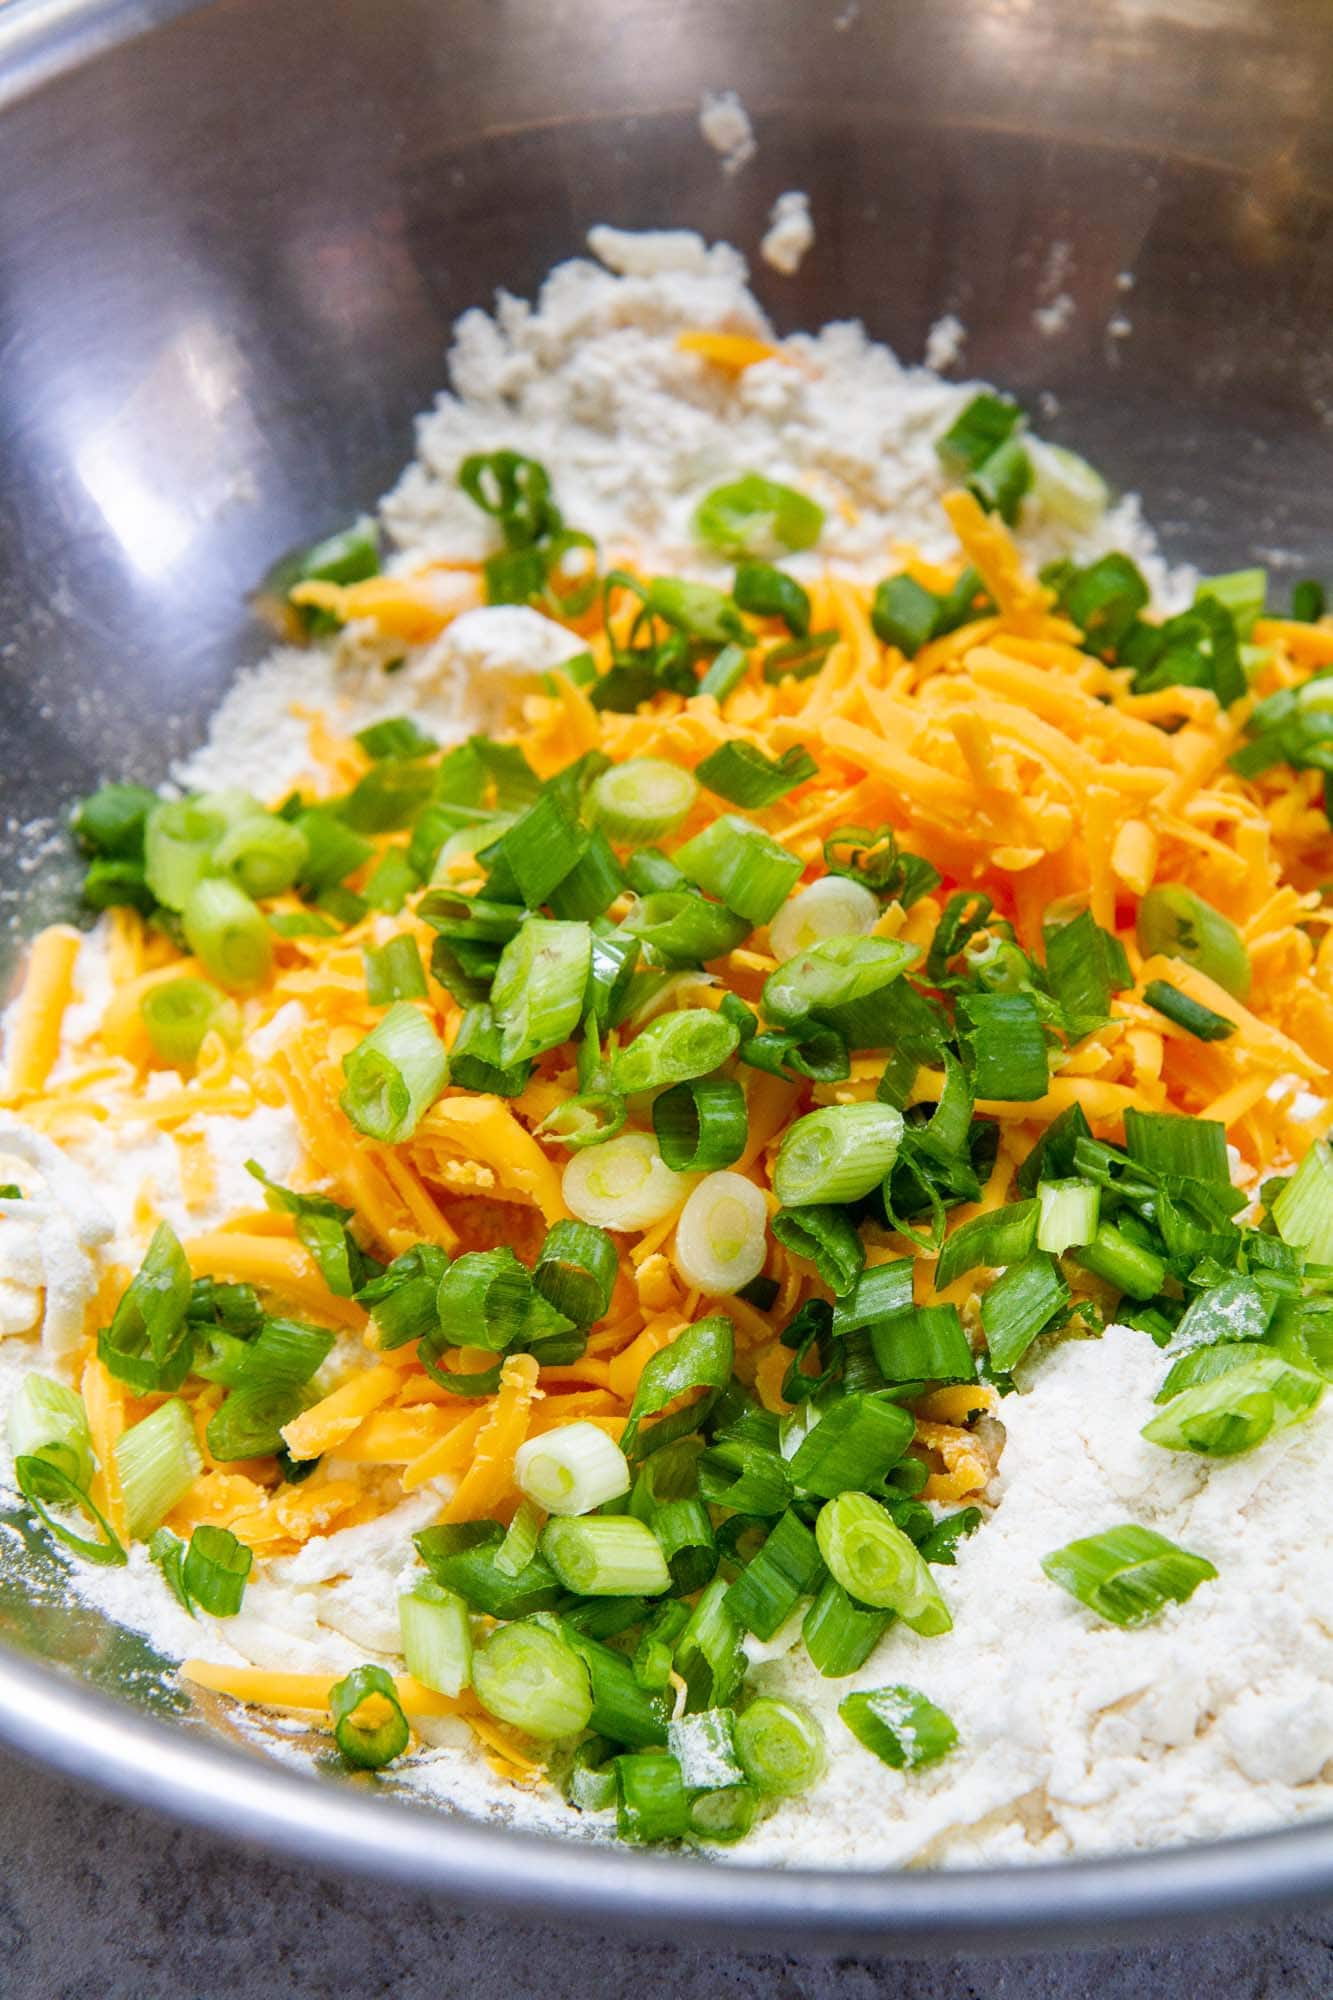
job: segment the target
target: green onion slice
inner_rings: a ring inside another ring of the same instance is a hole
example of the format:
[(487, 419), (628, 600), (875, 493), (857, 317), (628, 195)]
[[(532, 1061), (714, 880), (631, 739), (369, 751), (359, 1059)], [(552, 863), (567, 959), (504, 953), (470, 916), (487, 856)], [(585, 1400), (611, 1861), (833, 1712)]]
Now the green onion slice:
[(686, 1175), (673, 1173), (663, 1162), (655, 1140), (646, 1133), (626, 1132), (590, 1150), (577, 1152), (565, 1167), (561, 1188), (566, 1205), (579, 1220), (607, 1229), (626, 1232), (645, 1229), (673, 1214), (682, 1206), (694, 1182)]
[(277, 1453), (283, 1446), (282, 1429), (298, 1415), (304, 1403), (299, 1389), (286, 1381), (242, 1389), (233, 1389), (207, 1425), (207, 1442), (212, 1456), (223, 1462)]
[(802, 1636), (813, 1667), (824, 1678), (842, 1678), (856, 1671), (869, 1657), (893, 1619), (892, 1611), (868, 1608), (854, 1601), (832, 1575), (826, 1576), (803, 1621)]
[(80, 802), (71, 818), (71, 829), (82, 850), (96, 855), (121, 861), (143, 861), (146, 818), (160, 803), (158, 794), (143, 786), (125, 783), (108, 783)]
[(549, 920), (530, 916), (503, 949), (489, 994), (496, 1022), (501, 1031), (500, 1066), (507, 1067), (532, 1058), (565, 1042), (573, 1032), (582, 1013), (591, 960), (591, 934), (587, 922)]
[(739, 608), (756, 616), (780, 618), (794, 637), (804, 637), (809, 631), (811, 615), (810, 595), (795, 578), (765, 563), (746, 561), (738, 566), (733, 584), (733, 599)]
[(849, 1695), (839, 1704), (839, 1717), (863, 1745), (893, 1769), (920, 1769), (938, 1761), (956, 1746), (959, 1732), (949, 1716), (918, 1690), (901, 1684)]
[(713, 1707), (685, 1714), (670, 1721), (667, 1731), (668, 1747), (679, 1764), (683, 1784), (690, 1794), (745, 1783), (746, 1774), (737, 1752), (734, 1711), (725, 1707)]
[(1168, 981), (1152, 980), (1146, 985), (1143, 992), (1144, 1003), (1201, 1041), (1216, 1041), (1228, 1039), (1236, 1030), (1236, 1023), (1182, 992)]
[(61, 1382), (37, 1373), (25, 1374), (11, 1398), (8, 1415), (8, 1441), (13, 1458), (38, 1457), (56, 1466), (76, 1488), (87, 1489), (94, 1471), (94, 1457), (86, 1409), (82, 1396)]
[(687, 890), (662, 890), (644, 894), (623, 920), (623, 929), (643, 945), (651, 947), (667, 964), (698, 965), (725, 956), (744, 940), (752, 926), (744, 917)]
[(783, 1207), (796, 1207), (854, 1201), (870, 1193), (881, 1182), (894, 1163), (903, 1134), (903, 1116), (891, 1106), (870, 1101), (821, 1108), (795, 1121), (785, 1132), (778, 1152), (773, 1179), (774, 1191)]
[(189, 1265), (178, 1240), (168, 1224), (159, 1224), (139, 1270), (119, 1300), (110, 1323), (98, 1336), (99, 1357), (112, 1375), (128, 1384), (138, 1395), (179, 1387), (189, 1370), (194, 1348), (194, 1332), (187, 1319), (192, 1293)]
[(977, 1266), (1001, 1268), (1024, 1258), (1033, 1248), (1038, 1221), (1038, 1204), (1036, 1199), (1010, 1204), (974, 1217), (954, 1231), (943, 1246), (934, 1275), (935, 1289), (942, 1290)]
[(756, 473), (750, 473), (711, 490), (698, 505), (693, 516), (693, 530), (698, 539), (721, 554), (737, 559), (762, 558), (783, 550), (797, 551), (809, 548), (818, 540), (825, 519), (822, 507), (797, 490)]
[(634, 758), (603, 771), (590, 788), (589, 803), (591, 814), (613, 839), (638, 843), (652, 841), (680, 824), (690, 814), (699, 788), (689, 771), (662, 758)]
[(676, 1758), (664, 1751), (644, 1751), (620, 1756), (615, 1760), (620, 1790), (617, 1811), (617, 1829), (620, 1839), (640, 1844), (681, 1838), (690, 1828), (689, 1801)]
[(816, 1519), (816, 1538), (830, 1574), (860, 1603), (895, 1612), (922, 1636), (934, 1636), (952, 1629), (952, 1620), (939, 1589), (913, 1543), (894, 1522), (885, 1508), (862, 1492), (844, 1492), (826, 1502)]
[(198, 881), (186, 894), (182, 910), (182, 921), (188, 944), (210, 974), (224, 987), (245, 988), (258, 984), (268, 973), (272, 956), (271, 932), (261, 911), (246, 893), (229, 879), (211, 878)]
[[(829, 874), (800, 890), (786, 902), (773, 921), (769, 931), (772, 947), (780, 962), (779, 973), (802, 964), (804, 955), (835, 940), (860, 939), (872, 930), (880, 915), (880, 901), (870, 888), (845, 876)], [(802, 997), (774, 974), (769, 977), (778, 982), (774, 992), (790, 991), (790, 1005), (796, 1005)], [(798, 1016), (773, 1014), (775, 1019), (794, 1018)], [(814, 965), (824, 971), (824, 961), (815, 960)], [(818, 978), (815, 973), (804, 973), (801, 978)]]
[(739, 1624), (762, 1640), (771, 1640), (795, 1609), (802, 1597), (811, 1593), (823, 1578), (824, 1569), (815, 1536), (791, 1507), (776, 1519), (761, 1548), (750, 1558), (727, 1590), (726, 1607)]
[(411, 1136), (448, 1081), (448, 1060), (444, 1046), (428, 1018), (408, 1001), (395, 1002), (375, 1028), (342, 1059), (345, 1084), (339, 1102), (352, 1124), (365, 1135), (386, 1144), (396, 1144)]
[(949, 1305), (932, 1305), (879, 1320), (870, 1329), (871, 1346), (879, 1369), (887, 1383), (938, 1382), (972, 1382), (976, 1372), (974, 1357), (956, 1307)]
[[(650, 1359), (642, 1371), (620, 1444), (623, 1451), (633, 1458), (642, 1420), (661, 1411), (678, 1396), (696, 1387), (719, 1392), (730, 1382), (734, 1352), (734, 1335), (730, 1321), (719, 1313), (692, 1324)], [(658, 1449), (669, 1438), (657, 1434), (671, 1431), (671, 1420), (666, 1420), (646, 1435)], [(684, 1413), (692, 1430), (702, 1418), (698, 1405)]]
[(329, 1703), (335, 1739), (345, 1760), (358, 1769), (376, 1770), (389, 1763), (408, 1747), (409, 1728), (392, 1678), (384, 1668), (366, 1664), (353, 1670), (330, 1689)]
[(574, 1648), (563, 1638), (530, 1618), (498, 1627), (473, 1655), (473, 1690), (486, 1711), (543, 1742), (576, 1734), (588, 1726), (592, 1713), (592, 1698), (587, 1669)]
[(672, 859), (687, 879), (751, 924), (766, 923), (773, 917), (803, 872), (803, 863), (769, 835), (739, 815), (723, 815), (677, 849)]
[(1049, 1085), (1049, 1064), (1041, 1014), (1032, 994), (975, 992), (960, 995), (957, 1008), (959, 1035), (971, 1067), (971, 1079), (977, 1100), (1033, 1101), (1046, 1095)]
[(366, 976), (367, 998), (372, 1006), (387, 1006), (396, 1001), (427, 997), (427, 984), (416, 939), (409, 932), (400, 932), (378, 948), (366, 948), (363, 953)]
[(1034, 1251), (1030, 1256), (1010, 1266), (989, 1288), (981, 1302), (981, 1317), (992, 1368), (1002, 1373), (1010, 1372), (1034, 1340), (1069, 1304), (1070, 1290), (1053, 1258), (1041, 1251)]
[(1143, 1437), (1168, 1449), (1192, 1451), (1208, 1457), (1231, 1457), (1255, 1448), (1273, 1432), (1307, 1418), (1321, 1402), (1325, 1385), (1321, 1377), (1274, 1354), (1235, 1367), (1218, 1377), (1178, 1393), (1143, 1429)]
[(1044, 1180), (1037, 1187), (1038, 1215), (1036, 1235), (1036, 1248), (1057, 1256), (1072, 1248), (1080, 1247), (1094, 1240), (1100, 1220), (1100, 1190), (1096, 1185), (1076, 1179)]
[(916, 1423), (910, 1411), (872, 1394), (846, 1396), (829, 1406), (802, 1439), (790, 1461), (790, 1473), (798, 1489), (830, 1500), (847, 1491), (867, 1492), (878, 1487), (887, 1472), (902, 1459), (913, 1439)]
[(1216, 1579), (1218, 1572), (1209, 1560), (1187, 1551), (1152, 1530), (1133, 1524), (1127, 1524), (1072, 1542), (1042, 1558), (1042, 1567), (1047, 1576), (1108, 1622), (1123, 1627), (1136, 1627), (1158, 1616), (1169, 1602), (1185, 1603), (1201, 1582)]
[(1325, 1141), (1316, 1141), (1305, 1154), (1296, 1171), (1280, 1190), (1271, 1204), (1273, 1221), (1283, 1242), (1293, 1249), (1304, 1252), (1312, 1262), (1322, 1265), (1333, 1264), (1333, 1150)]
[(704, 1007), (663, 1014), (644, 1027), (616, 1057), (611, 1067), (611, 1089), (627, 1097), (643, 1091), (659, 1089), (707, 1075), (721, 1066), (740, 1044), (739, 1029), (722, 1014)]
[(1184, 959), (1243, 1002), (1249, 994), (1253, 973), (1247, 951), (1236, 925), (1197, 894), (1184, 886), (1167, 884), (1151, 888), (1139, 904), (1135, 935), (1144, 957), (1162, 955)]
[(456, 1593), (426, 1578), (398, 1597), (402, 1650), (406, 1671), (422, 1685), (454, 1698), (470, 1683), (472, 1671), (472, 1643), (471, 1620), (466, 1601)]
[(181, 1581), (188, 1599), (211, 1615), (222, 1617), (235, 1615), (240, 1609), (253, 1560), (252, 1551), (240, 1542), (230, 1530), (205, 1523), (195, 1527), (181, 1568)]
[(1110, 502), (1110, 491), (1104, 479), (1087, 461), (1068, 449), (1033, 438), (1028, 440), (1027, 447), (1032, 467), (1034, 495), (1050, 518), (1079, 534), (1088, 533), (1101, 520)]
[(308, 843), (300, 827), (274, 814), (258, 813), (232, 824), (212, 853), (213, 865), (233, 880), (253, 900), (274, 896), (291, 887), (301, 877), (308, 860)]
[[(226, 813), (213, 807), (197, 795), (178, 800), (157, 801), (148, 809), (143, 828), (143, 852), (146, 883), (156, 900), (170, 909), (182, 911), (191, 892), (212, 871), (214, 850), (228, 829)], [(262, 810), (255, 801), (253, 810)]]
[(184, 1402), (174, 1399), (165, 1402), (122, 1434), (114, 1449), (124, 1497), (127, 1523), (132, 1540), (145, 1540), (184, 1496), (204, 1466), (190, 1414)]
[[(124, 1566), (129, 1555), (83, 1487), (47, 1456), (20, 1455), (14, 1461), (14, 1474), (20, 1493), (56, 1539), (86, 1560), (102, 1566)], [(56, 1506), (66, 1511), (76, 1509), (91, 1519), (100, 1532), (98, 1539), (80, 1535), (50, 1510)]]
[(564, 1586), (582, 1596), (654, 1596), (671, 1588), (671, 1577), (660, 1545), (647, 1524), (630, 1515), (607, 1515), (588, 1518), (552, 1518), (541, 1537), (542, 1554)]
[(736, 1723), (735, 1738), (738, 1757), (749, 1779), (761, 1795), (779, 1797), (795, 1796), (810, 1789), (822, 1775), (826, 1762), (826, 1748), (820, 1723), (808, 1709), (792, 1701), (760, 1695), (747, 1706)]
[(860, 1236), (845, 1207), (829, 1204), (816, 1204), (780, 1209), (771, 1221), (773, 1235), (786, 1249), (813, 1262), (822, 1282), (838, 1297), (850, 1293), (865, 1266), (865, 1249)]
[(583, 1516), (629, 1491), (630, 1475), (627, 1459), (616, 1443), (594, 1424), (584, 1421), (564, 1425), (527, 1440), (519, 1449), (515, 1459), (515, 1482), (528, 1499), (554, 1516)]
[(602, 1229), (577, 1221), (561, 1221), (554, 1224), (546, 1236), (533, 1271), (533, 1284), (547, 1302), (577, 1325), (590, 1325), (603, 1316), (609, 1308), (619, 1266), (619, 1254), (613, 1241)]
[(748, 1111), (742, 1087), (731, 1078), (708, 1077), (686, 1080), (660, 1093), (654, 1100), (652, 1110), (654, 1129), (663, 1162), (676, 1173), (706, 1172), (731, 1165), (744, 1153), (748, 1139)]
[(936, 451), (946, 469), (959, 476), (973, 471), (1025, 424), (1023, 411), (1012, 399), (984, 390), (969, 401), (949, 428), (936, 442)]
[(730, 739), (698, 764), (696, 775), (700, 784), (734, 804), (750, 810), (766, 808), (818, 775), (818, 764), (802, 746), (792, 746), (775, 761), (756, 748), (740, 739)]
[(767, 1255), (767, 1207), (762, 1190), (745, 1176), (724, 1170), (709, 1174), (691, 1191), (679, 1216), (672, 1255), (685, 1284), (711, 1297), (737, 1292), (761, 1272)]
[(184, 975), (149, 988), (140, 1002), (141, 1018), (158, 1059), (175, 1067), (188, 1068), (194, 1065), (206, 1036), (215, 1029), (229, 1042), (239, 1039), (240, 1017), (235, 1003), (209, 982)]

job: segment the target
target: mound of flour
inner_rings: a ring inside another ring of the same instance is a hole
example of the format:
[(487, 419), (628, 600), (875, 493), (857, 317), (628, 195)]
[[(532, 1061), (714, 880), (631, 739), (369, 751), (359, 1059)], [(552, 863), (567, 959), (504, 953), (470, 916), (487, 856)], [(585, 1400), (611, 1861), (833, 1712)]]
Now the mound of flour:
[[(808, 577), (828, 567), (879, 581), (891, 567), (892, 544), (909, 541), (931, 557), (948, 557), (957, 547), (937, 502), (947, 483), (933, 446), (980, 384), (947, 382), (925, 368), (906, 365), (854, 321), (784, 340), (783, 355), (733, 376), (676, 346), (676, 336), (689, 328), (774, 336), (748, 285), (745, 261), (736, 250), (685, 231), (630, 233), (598, 227), (588, 239), (598, 261), (570, 261), (551, 272), (535, 305), (501, 293), (495, 312), (469, 311), (458, 322), (450, 358), (452, 388), (418, 424), (418, 458), (383, 504), (382, 517), (407, 562), (488, 553), (493, 543), (488, 523), (457, 485), (458, 467), (468, 454), (512, 447), (546, 463), (567, 521), (596, 537), (608, 561), (623, 558), (724, 580), (730, 571), (698, 546), (688, 525), (695, 504), (712, 485), (750, 470), (798, 485), (824, 503), (827, 521), (817, 550), (790, 559), (791, 570)], [(1162, 601), (1176, 602), (1187, 580), (1170, 577), (1134, 497), (1121, 499), (1090, 534), (1073, 542), (1029, 500), (1019, 535), (1035, 561), (1070, 552), (1085, 560), (1116, 547), (1135, 557)]]

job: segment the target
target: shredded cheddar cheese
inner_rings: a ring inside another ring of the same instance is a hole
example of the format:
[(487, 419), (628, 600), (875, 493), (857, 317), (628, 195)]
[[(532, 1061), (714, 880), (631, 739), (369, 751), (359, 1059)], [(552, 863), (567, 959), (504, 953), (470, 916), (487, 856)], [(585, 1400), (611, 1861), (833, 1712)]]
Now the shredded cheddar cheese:
[[(1331, 1124), (1326, 1097), (1333, 1065), (1333, 931), (1318, 886), (1333, 869), (1333, 841), (1312, 785), (1243, 780), (1229, 765), (1246, 709), (1230, 717), (1206, 688), (1133, 694), (1128, 671), (1092, 657), (996, 517), (961, 491), (943, 500), (961, 549), (956, 568), (893, 554), (927, 589), (947, 591), (964, 561), (974, 566), (994, 607), (907, 656), (877, 637), (867, 588), (833, 576), (812, 585), (814, 624), (836, 635), (822, 670), (806, 680), (747, 673), (722, 710), (713, 695), (664, 692), (628, 713), (600, 709), (563, 673), (523, 702), (523, 750), (542, 779), (589, 751), (612, 761), (661, 757), (691, 770), (727, 742), (776, 758), (804, 746), (818, 771), (750, 817), (814, 877), (835, 830), (884, 826), (929, 859), (946, 886), (906, 907), (890, 900), (872, 933), (928, 948), (950, 890), (983, 891), (1022, 948), (1038, 953), (1049, 908), (1070, 898), (1124, 944), (1133, 978), (1094, 1031), (1056, 1052), (1040, 1098), (978, 1100), (975, 1113), (999, 1125), (999, 1147), (979, 1198), (951, 1211), (952, 1230), (1011, 1201), (1016, 1165), (1048, 1124), (1077, 1107), (1100, 1139), (1119, 1140), (1127, 1111), (1169, 1111), (1220, 1122), (1252, 1177), (1295, 1162)], [(354, 1128), (342, 1106), (343, 1060), (381, 1018), (368, 999), (363, 954), (381, 941), (380, 917), (364, 910), (334, 935), (279, 936), (269, 977), (245, 999), (239, 1044), (212, 1035), (193, 1072), (162, 1088), (139, 1010), (145, 993), (202, 967), (123, 910), (108, 919), (115, 992), (95, 1033), (57, 1079), (79, 938), (59, 925), (36, 940), (10, 1043), (7, 1097), (35, 1127), (59, 1133), (88, 1118), (171, 1133), (190, 1211), (208, 1210), (218, 1179), (205, 1121), (244, 1117), (260, 1103), (290, 1110), (304, 1153), (304, 1178), (353, 1211), (363, 1247), (384, 1263), (425, 1243), (450, 1256), (508, 1245), (529, 1265), (549, 1228), (567, 1219), (560, 1150), (545, 1128), (579, 1087), (570, 1053), (545, 1054), (515, 1097), (446, 1086), (400, 1144), (376, 1143)], [(613, 1299), (576, 1362), (507, 1353), (492, 1395), (453, 1394), (449, 1370), (411, 1345), (382, 1353), (365, 1307), (333, 1291), (288, 1213), (233, 1214), (183, 1245), (193, 1277), (254, 1286), (276, 1307), (347, 1335), (320, 1383), (331, 1387), (281, 1427), (291, 1462), (322, 1461), (308, 1482), (282, 1486), (266, 1460), (219, 1464), (206, 1445), (218, 1389), (186, 1382), (205, 1467), (168, 1519), (177, 1530), (226, 1525), (262, 1562), (433, 1487), (442, 1524), (510, 1519), (519, 1499), (514, 1462), (525, 1441), (579, 1420), (621, 1437), (647, 1366), (718, 1302), (689, 1289), (675, 1262), (678, 1210), (623, 1235)], [(1246, 1004), (1184, 960), (1138, 953), (1133, 922), (1139, 900), (1160, 884), (1180, 884), (1235, 917), (1256, 975)], [(1000, 1400), (991, 1387), (944, 1386), (918, 1401), (913, 1452), (925, 1465), (924, 1499), (948, 1504), (985, 1498), (995, 1467), (982, 1438)], [(769, 1245), (770, 1305), (728, 1297), (741, 1372), (765, 1411), (785, 1415), (793, 1356), (776, 1337), (802, 1304), (829, 1296), (809, 1261)], [(748, 1124), (737, 1172), (770, 1196), (775, 1154), (793, 1119), (812, 1106), (872, 1100), (884, 1061), (854, 1051), (846, 1076), (829, 1084), (741, 1068)], [(429, 572), (344, 585), (307, 581), (291, 598), (409, 647), (433, 642), (451, 617)], [(728, 992), (755, 1007), (778, 960), (762, 925), (706, 972), (680, 975), (667, 1003), (717, 1009)], [(91, 1357), (81, 1379), (99, 1472), (92, 1494), (118, 1536), (127, 1531), (114, 1447), (128, 1420), (122, 1387)], [(315, 1714), (328, 1710), (328, 1678), (186, 1661), (191, 1683), (238, 1700)], [(1262, 695), (1333, 663), (1333, 630), (1268, 618), (1256, 627)], [(394, 1684), (407, 1717), (463, 1716), (507, 1774), (525, 1780), (541, 1766), (468, 1696), (450, 1701), (402, 1675)], [(307, 716), (316, 795), (329, 798), (365, 774), (367, 757), (323, 715)], [(683, 332), (679, 349), (730, 375), (785, 354), (750, 335)], [(1143, 995), (1156, 980), (1227, 1019), (1234, 1032), (1206, 1044), (1154, 1010)], [(592, 611), (578, 627), (602, 671), (634, 615), (618, 609), (609, 632)], [(464, 1009), (434, 988), (421, 1007), (446, 1043), (456, 1039)], [(869, 1241), (870, 1265), (919, 1252), (915, 1242), (887, 1226)], [(976, 1327), (974, 1278), (965, 1275), (936, 1295)], [(909, 1102), (938, 1104), (946, 1075), (921, 1066)], [(395, 924), (427, 957), (431, 928), (408, 909)], [(298, 1023), (274, 1045), (255, 1039), (287, 1007)], [(463, 856), (455, 878), (475, 890), (485, 871)], [(388, 833), (354, 883), (402, 844)], [(703, 806), (681, 831), (697, 832), (714, 809)], [(478, 1370), (498, 1357), (460, 1349)]]

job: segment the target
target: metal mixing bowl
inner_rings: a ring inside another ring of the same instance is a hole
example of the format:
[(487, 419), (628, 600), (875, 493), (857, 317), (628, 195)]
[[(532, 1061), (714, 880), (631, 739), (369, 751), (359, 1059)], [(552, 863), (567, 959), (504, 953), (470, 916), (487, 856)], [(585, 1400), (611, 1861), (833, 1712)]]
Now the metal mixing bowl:
[[(1216, 568), (1262, 559), (1279, 578), (1328, 568), (1333, 499), (1329, 468), (1333, 22), (1325, 0), (219, 0), (13, 0), (0, 11), (0, 875), (10, 939), (69, 904), (69, 864), (31, 869), (32, 829), (105, 774), (161, 777), (173, 753), (195, 741), (229, 676), (262, 646), (243, 601), (274, 555), (370, 505), (411, 451), (411, 419), (439, 384), (451, 318), (501, 285), (527, 293), (594, 223), (689, 224), (752, 248), (778, 191), (810, 193), (819, 242), (795, 279), (758, 269), (759, 289), (782, 327), (856, 314), (909, 357), (946, 310), (968, 322), (967, 365), (1042, 407), (1042, 430), (1079, 445), (1119, 484), (1139, 488), (1170, 552)], [(849, 1875), (747, 1870), (515, 1836), (378, 1797), (376, 1784), (303, 1777), (221, 1739), (221, 1715), (192, 1710), (143, 1643), (65, 1600), (59, 1565), (13, 1514), (0, 1541), (0, 1735), (18, 1748), (125, 1795), (294, 1854), (529, 1911), (756, 1942), (894, 1948), (1105, 1936), (1138, 1924), (1228, 1915), (1333, 1893), (1333, 1824), (1095, 1864), (952, 1875)], [(695, 128), (701, 89), (739, 87), (757, 122), (759, 155), (729, 178)]]

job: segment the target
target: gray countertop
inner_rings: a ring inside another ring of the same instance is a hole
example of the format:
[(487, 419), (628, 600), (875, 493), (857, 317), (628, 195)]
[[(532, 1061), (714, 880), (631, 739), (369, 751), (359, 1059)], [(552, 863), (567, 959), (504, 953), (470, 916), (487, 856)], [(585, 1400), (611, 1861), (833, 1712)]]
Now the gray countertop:
[(1270, 1926), (1129, 1950), (963, 1960), (947, 1954), (927, 1964), (859, 1958), (817, 1961), (611, 1940), (458, 1911), (419, 1896), (289, 1868), (90, 1794), (4, 1755), (0, 1767), (0, 2000), (252, 2000), (324, 2000), (324, 1996), (403, 2000), (614, 2000), (664, 1989), (672, 2000), (1012, 2000), (1326, 2000), (1333, 1994), (1333, 1912), (1323, 1911)]

